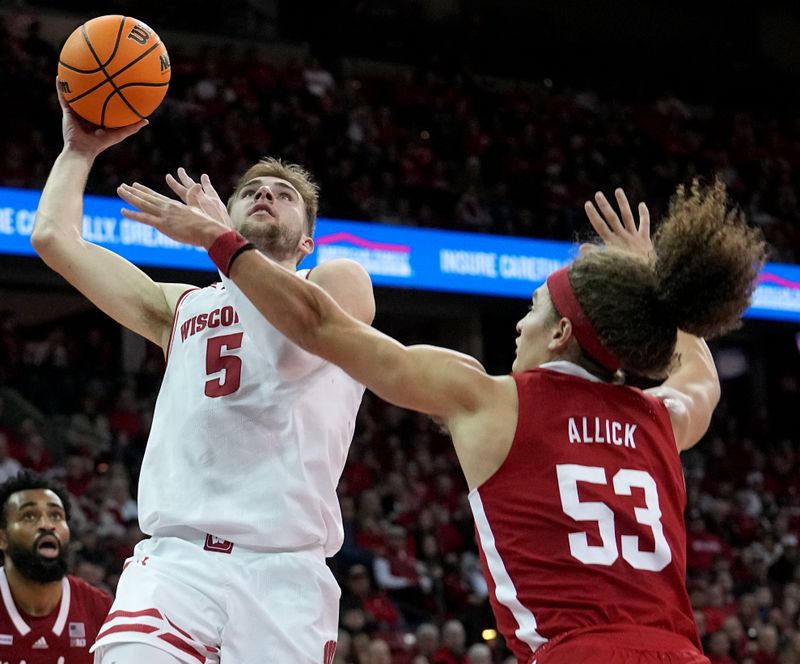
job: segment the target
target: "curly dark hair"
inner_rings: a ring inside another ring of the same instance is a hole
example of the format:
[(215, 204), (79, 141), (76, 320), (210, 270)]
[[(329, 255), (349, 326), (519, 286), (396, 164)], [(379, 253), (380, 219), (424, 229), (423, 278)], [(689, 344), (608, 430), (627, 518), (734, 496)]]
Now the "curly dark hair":
[(8, 501), (11, 495), (21, 491), (41, 489), (53, 491), (60, 499), (64, 508), (67, 524), (71, 516), (71, 503), (65, 487), (58, 483), (47, 479), (32, 470), (24, 469), (15, 476), (0, 484), (0, 529), (5, 529), (7, 525), (7, 517), (6, 510)]
[(756, 285), (757, 276), (766, 259), (766, 246), (760, 231), (747, 225), (743, 213), (730, 207), (726, 189), (719, 180), (705, 187), (695, 180), (690, 188), (679, 187), (670, 204), (668, 214), (654, 237), (655, 260), (649, 259), (616, 249), (590, 252), (578, 258), (570, 268), (569, 277), (576, 296), (604, 344), (621, 360), (624, 371), (653, 378), (662, 378), (672, 364), (678, 329), (705, 338), (718, 336), (739, 326)]

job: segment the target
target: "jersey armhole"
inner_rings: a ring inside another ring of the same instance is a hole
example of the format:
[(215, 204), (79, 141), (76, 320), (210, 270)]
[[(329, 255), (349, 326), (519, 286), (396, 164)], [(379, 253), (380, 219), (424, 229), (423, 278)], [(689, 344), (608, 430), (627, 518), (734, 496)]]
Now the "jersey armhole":
[(493, 473), (481, 483), (470, 489), (468, 495), (476, 493), (482, 488), (493, 482), (506, 465), (519, 445), (519, 434), (520, 430), (523, 425), (523, 414), (521, 406), (522, 402), (523, 383), (520, 378), (520, 374), (515, 372), (509, 372), (508, 376), (513, 379), (517, 395), (518, 411), (512, 439), (504, 459)]
[(183, 292), (179, 297), (175, 305), (170, 333), (167, 346), (165, 350), (165, 364), (168, 364), (170, 352), (177, 324), (179, 309), (180, 306), (188, 294), (201, 289), (193, 287)]
[[(656, 417), (660, 418), (662, 423), (668, 431), (674, 448), (679, 455), (684, 451), (679, 444), (677, 434), (673, 420), (673, 415), (686, 417), (686, 406), (680, 399), (668, 393), (662, 394), (642, 390), (646, 399), (651, 399), (654, 403), (653, 407), (656, 413)], [(674, 404), (673, 408), (670, 404)]]

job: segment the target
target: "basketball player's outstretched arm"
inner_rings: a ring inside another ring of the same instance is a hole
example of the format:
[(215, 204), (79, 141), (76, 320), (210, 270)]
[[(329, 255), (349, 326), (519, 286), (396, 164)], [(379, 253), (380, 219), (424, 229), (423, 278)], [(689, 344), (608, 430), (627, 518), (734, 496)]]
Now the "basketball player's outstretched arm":
[(719, 401), (721, 394), (719, 379), (712, 355), (705, 341), (698, 337), (679, 331), (676, 346), (677, 365), (671, 372), (663, 384), (645, 391), (663, 400), (669, 410), (678, 449), (683, 452), (698, 443), (709, 427), (713, 412)]
[[(678, 450), (684, 451), (697, 444), (708, 428), (712, 414), (720, 398), (720, 386), (718, 376), (711, 353), (705, 341), (695, 336), (679, 331), (676, 346), (676, 354), (679, 360), (662, 385), (645, 390), (663, 401), (669, 411)], [(650, 238), (650, 223), (648, 209), (642, 202), (639, 206), (639, 223), (636, 222), (626, 196), (620, 188), (614, 194), (620, 209), (621, 220), (606, 198), (600, 192), (595, 197), (596, 205), (590, 202), (585, 203), (586, 213), (593, 227), (605, 244), (625, 249), (651, 259), (655, 256)]]
[(54, 164), (42, 194), (31, 239), (32, 245), (48, 266), (60, 274), (98, 307), (127, 328), (162, 346), (168, 338), (175, 301), (189, 286), (174, 284), (158, 284), (131, 263), (106, 249), (84, 240), (81, 235), (83, 214), (83, 195), (88, 176), (95, 159), (101, 152), (140, 130), (147, 121), (118, 129), (102, 129), (81, 121), (68, 107), (58, 92), (63, 114), (64, 147)]
[[(246, 251), (235, 260), (229, 276), (253, 304), (279, 331), (302, 348), (339, 366), (382, 398), (399, 406), (436, 416), (448, 422), (460, 415), (475, 412), (500, 393), (507, 394), (496, 378), (489, 377), (477, 360), (457, 352), (433, 346), (405, 346), (347, 313), (324, 289), (309, 281), (298, 279), (294, 274), (255, 251)], [(224, 223), (206, 214), (198, 207), (185, 205), (140, 185), (122, 185), (119, 190), (120, 196), (140, 211), (125, 211), (125, 216), (154, 227), (174, 240), (208, 249), (219, 236), (230, 229)]]

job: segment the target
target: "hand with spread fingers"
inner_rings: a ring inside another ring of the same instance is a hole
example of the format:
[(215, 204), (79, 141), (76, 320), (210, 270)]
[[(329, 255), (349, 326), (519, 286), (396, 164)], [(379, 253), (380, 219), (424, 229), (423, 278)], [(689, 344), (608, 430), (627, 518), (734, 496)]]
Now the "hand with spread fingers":
[(192, 178), (188, 174), (184, 168), (180, 167), (177, 171), (177, 178), (171, 174), (167, 174), (165, 179), (171, 190), (187, 205), (198, 207), (205, 213), (232, 228), (233, 226), (225, 204), (213, 186), (207, 174), (202, 174), (199, 184)]
[(584, 208), (591, 224), (606, 246), (618, 248), (638, 254), (651, 260), (655, 258), (654, 248), (650, 236), (650, 220), (648, 208), (642, 201), (638, 206), (639, 220), (638, 225), (624, 191), (618, 188), (615, 192), (615, 197), (620, 209), (621, 219), (603, 193), (599, 192), (595, 195), (596, 204), (590, 201), (585, 202)]
[[(174, 200), (138, 183), (132, 185), (122, 184), (117, 188), (118, 195), (127, 203), (137, 208), (138, 210), (122, 209), (123, 216), (154, 228), (175, 241), (208, 249), (218, 236), (230, 230), (230, 226), (209, 214), (199, 207)], [(203, 193), (195, 191), (203, 186), (196, 182), (186, 192), (187, 200), (196, 200)]]

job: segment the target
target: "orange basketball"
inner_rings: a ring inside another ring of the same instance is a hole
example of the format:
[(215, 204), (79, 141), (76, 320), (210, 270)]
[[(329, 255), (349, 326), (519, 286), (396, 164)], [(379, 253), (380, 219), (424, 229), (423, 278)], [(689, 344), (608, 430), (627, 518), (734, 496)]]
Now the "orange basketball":
[(165, 96), (169, 83), (171, 70), (167, 51), (157, 34), (146, 24), (134, 18), (118, 15), (106, 15), (89, 20), (74, 31), (66, 41), (60, 54), (58, 69), (58, 85), (71, 109), (83, 118), (96, 125), (113, 128), (132, 124), (150, 115), (159, 105)]

